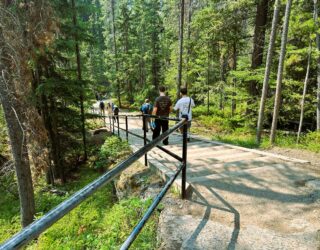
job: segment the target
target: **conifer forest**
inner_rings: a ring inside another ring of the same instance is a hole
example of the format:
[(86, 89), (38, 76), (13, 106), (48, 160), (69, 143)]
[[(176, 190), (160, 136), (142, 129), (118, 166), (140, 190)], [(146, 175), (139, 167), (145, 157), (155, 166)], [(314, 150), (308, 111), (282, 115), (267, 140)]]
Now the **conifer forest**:
[[(294, 150), (315, 155), (320, 163), (320, 24), (318, 0), (71, 0), (0, 0), (0, 245), (25, 227), (131, 154), (130, 144), (108, 133), (102, 142), (97, 143), (93, 132), (106, 127), (98, 114), (92, 111), (101, 100), (119, 107), (120, 114), (140, 114), (140, 108), (147, 98), (153, 105), (159, 94), (159, 87), (164, 85), (173, 105), (179, 99), (181, 88), (187, 88), (188, 94), (194, 101), (191, 134), (203, 136), (209, 139), (252, 149), (267, 150)], [(116, 193), (117, 185), (110, 183), (62, 219), (39, 238), (28, 245), (27, 249), (117, 249), (126, 238), (152, 201), (130, 196), (120, 200)], [(135, 242), (134, 249), (157, 249), (156, 236), (159, 208)], [(173, 110), (170, 116), (176, 117)]]

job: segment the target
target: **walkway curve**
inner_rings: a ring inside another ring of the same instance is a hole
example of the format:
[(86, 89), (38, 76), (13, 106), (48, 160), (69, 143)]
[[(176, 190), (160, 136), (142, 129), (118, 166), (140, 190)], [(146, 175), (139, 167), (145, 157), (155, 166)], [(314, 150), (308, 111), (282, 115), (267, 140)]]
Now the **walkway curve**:
[[(183, 249), (320, 249), (320, 192), (317, 185), (310, 184), (320, 182), (320, 173), (308, 168), (308, 162), (301, 160), (259, 151), (207, 140), (193, 135), (192, 140), (188, 145), (188, 157), (187, 180), (189, 184), (189, 197), (182, 208), (165, 210), (163, 214), (167, 214), (171, 219), (167, 227), (160, 232), (160, 239), (162, 234), (178, 236), (179, 241), (174, 237), (167, 239), (162, 249), (172, 249), (177, 247)], [(158, 174), (164, 178), (169, 177), (178, 166), (178, 161), (156, 148), (148, 156), (149, 166), (155, 168)], [(169, 145), (165, 147), (181, 155), (182, 139), (181, 134), (177, 133), (169, 137)], [(143, 135), (141, 119), (129, 119), (129, 128), (131, 132)], [(142, 140), (130, 135), (128, 140), (134, 151), (144, 145)], [(120, 127), (125, 128), (124, 119), (120, 119)], [(125, 133), (120, 131), (121, 137), (125, 138)], [(151, 139), (152, 134), (148, 131), (148, 138)], [(180, 181), (176, 180), (179, 187)], [(185, 229), (185, 233), (179, 236)], [(189, 216), (187, 221), (185, 216)]]

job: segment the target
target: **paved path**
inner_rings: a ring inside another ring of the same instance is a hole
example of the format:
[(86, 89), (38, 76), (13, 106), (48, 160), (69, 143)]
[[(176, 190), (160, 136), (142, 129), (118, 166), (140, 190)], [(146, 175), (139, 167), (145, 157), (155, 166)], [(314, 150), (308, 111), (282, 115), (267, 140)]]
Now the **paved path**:
[[(161, 249), (320, 249), (320, 175), (319, 170), (313, 170), (307, 162), (300, 160), (249, 149), (233, 146), (218, 142), (214, 142), (194, 137), (188, 145), (188, 157), (187, 180), (189, 184), (189, 199), (178, 208), (164, 209), (162, 221), (169, 220), (160, 231), (160, 238), (166, 239)], [(155, 167), (162, 176), (170, 176), (179, 164), (176, 160), (156, 148), (149, 153), (149, 165)], [(182, 138), (178, 133), (170, 136), (168, 148), (181, 156)], [(129, 125), (130, 131), (143, 135), (140, 120), (130, 120)], [(134, 149), (140, 148), (143, 144), (141, 139), (129, 135), (129, 142)], [(121, 136), (125, 138), (125, 132), (120, 132)], [(151, 139), (150, 132), (147, 137)], [(174, 235), (171, 239), (168, 235)]]

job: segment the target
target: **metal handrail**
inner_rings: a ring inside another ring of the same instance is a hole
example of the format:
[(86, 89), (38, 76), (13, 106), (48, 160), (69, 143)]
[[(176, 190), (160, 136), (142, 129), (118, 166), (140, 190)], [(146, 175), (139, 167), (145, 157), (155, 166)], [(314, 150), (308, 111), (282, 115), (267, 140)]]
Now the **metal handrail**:
[[(148, 220), (151, 216), (155, 209), (161, 201), (181, 171), (182, 173), (182, 198), (184, 199), (186, 196), (186, 178), (187, 156), (187, 119), (183, 118), (185, 119), (185, 123), (183, 126), (183, 148), (182, 157), (180, 157), (159, 145), (156, 146), (159, 148), (181, 162), (180, 166), (177, 169), (173, 176), (169, 180), (161, 191), (153, 201), (153, 202), (146, 212), (143, 217), (136, 226), (121, 247), (120, 250), (124, 250), (128, 249), (132, 244)], [(146, 127), (145, 129), (146, 120), (145, 120), (147, 116), (143, 116), (143, 122), (144, 136), (142, 137), (134, 133), (130, 133), (140, 138), (144, 139), (144, 143), (145, 145), (147, 140), (149, 141), (146, 137)], [(127, 117), (126, 119), (126, 133), (128, 134)], [(145, 154), (145, 163), (147, 166), (147, 154)], [(121, 129), (118, 122), (118, 135), (119, 133), (119, 128)], [(128, 135), (127, 139), (128, 141)]]
[[(143, 124), (145, 124), (145, 120), (144, 119), (151, 117), (152, 118), (164, 120), (179, 121), (181, 121), (181, 119), (169, 117), (164, 117), (152, 115), (142, 114), (137, 115), (129, 115), (131, 116), (123, 115), (119, 115), (119, 117), (124, 117), (125, 119), (125, 123), (118, 123), (117, 121), (118, 126), (114, 122), (110, 123), (110, 131), (115, 132), (115, 128), (119, 129), (118, 130), (118, 136), (120, 136), (120, 134), (119, 130), (125, 131), (126, 133), (126, 138), (128, 142), (128, 136), (129, 134), (141, 139), (146, 140), (146, 142), (152, 141), (147, 138), (146, 139), (145, 129), (144, 131), (144, 135), (142, 136), (138, 134), (129, 131), (128, 128), (128, 123), (127, 119), (128, 117), (133, 118), (131, 117), (139, 118), (139, 120), (142, 116), (143, 122)], [(156, 145), (157, 149), (158, 148), (172, 157), (181, 162), (183, 158), (177, 155), (165, 148), (159, 145)], [(116, 117), (117, 116), (109, 115), (111, 116), (105, 116), (111, 118)], [(120, 125), (127, 125), (125, 126), (127, 127), (123, 128), (118, 125), (122, 124)], [(147, 157), (146, 155), (145, 164), (146, 166), (147, 164)]]
[(125, 114), (121, 115), (122, 114), (116, 115), (99, 115), (97, 114), (98, 117), (103, 117), (107, 118), (112, 117), (127, 117), (132, 119), (133, 118), (138, 118), (136, 119), (143, 117), (143, 116), (146, 117), (157, 119), (173, 121), (179, 121), (182, 119), (175, 117), (170, 117), (160, 116), (148, 114), (135, 114), (129, 115)]
[(175, 174), (171, 177), (164, 187), (154, 200), (153, 202), (146, 212), (143, 217), (133, 230), (121, 247), (120, 250), (125, 250), (129, 248), (136, 238), (148, 220), (167, 192), (172, 185), (173, 183), (184, 167), (184, 164), (180, 164), (179, 168), (178, 169)]
[[(184, 141), (182, 168), (182, 198), (185, 198), (186, 166), (186, 141), (187, 119), (182, 118), (179, 123), (178, 123), (155, 139), (150, 142), (131, 155), (130, 157), (120, 163), (114, 168), (86, 186), (61, 203), (42, 217), (23, 229), (0, 246), (0, 250), (15, 249), (19, 248), (25, 245), (29, 242), (37, 237), (43, 232), (77, 206), (100, 188), (118, 175), (133, 163), (152, 149), (160, 142), (166, 138), (172, 133), (183, 126), (184, 130), (184, 136), (183, 143)], [(132, 240), (130, 244), (134, 241)]]
[[(165, 148), (159, 145), (157, 145), (155, 146), (164, 152), (168, 154), (174, 158), (179, 161), (182, 161), (182, 157), (181, 157), (177, 155)], [(135, 133), (128, 131), (125, 129), (121, 127), (119, 127), (115, 125), (114, 126), (114, 127), (126, 132), (129, 134), (141, 139), (144, 139), (144, 136), (139, 135)], [(152, 141), (150, 139), (146, 138), (146, 141), (148, 142)]]

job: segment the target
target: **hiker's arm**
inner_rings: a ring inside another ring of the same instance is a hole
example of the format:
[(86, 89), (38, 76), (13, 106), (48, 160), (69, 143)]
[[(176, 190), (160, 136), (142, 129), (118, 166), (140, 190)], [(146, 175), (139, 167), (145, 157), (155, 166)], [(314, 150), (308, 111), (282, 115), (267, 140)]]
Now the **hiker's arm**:
[(153, 108), (152, 115), (156, 115), (157, 111), (157, 107), (156, 106)]

